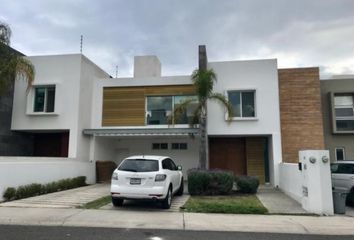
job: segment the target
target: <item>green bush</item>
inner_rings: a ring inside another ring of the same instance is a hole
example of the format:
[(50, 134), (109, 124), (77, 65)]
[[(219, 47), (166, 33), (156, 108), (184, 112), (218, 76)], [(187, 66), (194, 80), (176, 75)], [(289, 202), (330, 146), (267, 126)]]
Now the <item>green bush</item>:
[(63, 179), (58, 181), (52, 182), (45, 184), (37, 184), (35, 183), (27, 185), (19, 186), (17, 189), (13, 188), (7, 188), (4, 193), (3, 196), (7, 201), (31, 197), (43, 194), (51, 193), (64, 190), (75, 188), (79, 187), (86, 186), (86, 177), (84, 176), (79, 176), (79, 177), (67, 179)]
[(3, 195), (3, 196), (6, 201), (9, 201), (15, 199), (16, 191), (16, 189), (12, 187), (10, 187), (6, 189)]
[(16, 199), (26, 198), (38, 195), (42, 192), (41, 191), (42, 186), (43, 185), (34, 183), (35, 184), (31, 184), (18, 187), (16, 191)]
[(209, 170), (193, 169), (188, 172), (188, 190), (191, 195), (223, 195), (230, 194), (232, 190), (233, 184), (233, 176), (232, 172), (219, 170)]
[(259, 181), (257, 177), (251, 176), (235, 176), (235, 181), (237, 185), (238, 191), (242, 193), (256, 193), (258, 189), (259, 185)]

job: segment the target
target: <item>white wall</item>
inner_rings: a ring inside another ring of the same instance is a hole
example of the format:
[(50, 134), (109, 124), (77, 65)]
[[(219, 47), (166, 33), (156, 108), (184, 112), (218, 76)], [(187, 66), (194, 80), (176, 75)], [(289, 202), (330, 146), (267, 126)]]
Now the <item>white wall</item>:
[(90, 142), (91, 140), (89, 136), (83, 135), (82, 130), (91, 128), (91, 124), (93, 113), (93, 105), (92, 103), (96, 101), (92, 94), (95, 80), (101, 78), (110, 76), (97, 66), (84, 56), (82, 56), (81, 61), (80, 87), (79, 90), (79, 106), (77, 120), (77, 158), (81, 159), (85, 161), (90, 161)]
[(95, 167), (94, 163), (84, 162), (78, 161), (74, 159), (62, 158), (24, 157), (0, 157), (0, 201), (3, 200), (2, 196), (7, 187), (16, 187), (33, 183), (46, 183), (66, 178), (71, 178), (81, 176), (86, 176), (87, 178), (86, 183), (91, 184), (95, 182)]
[(301, 204), (302, 194), (302, 176), (301, 171), (298, 170), (298, 164), (292, 163), (280, 163), (279, 166), (279, 173), (280, 171), (279, 178), (280, 176), (279, 186), (285, 194), (286, 194)]
[[(134, 155), (157, 155), (168, 156), (172, 158), (176, 164), (182, 166), (185, 179), (187, 179), (187, 173), (188, 169), (195, 168), (198, 166), (199, 157), (199, 140), (196, 138), (194, 139), (187, 137), (162, 138), (158, 137), (153, 138), (151, 137), (143, 137), (139, 139), (128, 138), (104, 137), (95, 137), (95, 160), (110, 160), (114, 161), (118, 164), (126, 157)], [(152, 143), (169, 143), (169, 150), (152, 150)], [(171, 150), (171, 143), (188, 143), (188, 150)], [(111, 147), (113, 143), (115, 147)]]
[(271, 179), (273, 185), (279, 185), (278, 171), (278, 164), (282, 161), (281, 144), (279, 98), (278, 75), (277, 63), (276, 59), (270, 59), (268, 60), (233, 61), (225, 62), (209, 62), (207, 67), (214, 70), (217, 76), (217, 81), (214, 87), (214, 92), (221, 93), (227, 95), (227, 90), (255, 90), (256, 94), (255, 102), (256, 108), (256, 116), (254, 119), (242, 120), (233, 120), (230, 124), (226, 120), (225, 109), (215, 102), (210, 101), (208, 104), (208, 134), (218, 136), (238, 136), (261, 135), (272, 135), (272, 150), (273, 168), (269, 171), (274, 174)]

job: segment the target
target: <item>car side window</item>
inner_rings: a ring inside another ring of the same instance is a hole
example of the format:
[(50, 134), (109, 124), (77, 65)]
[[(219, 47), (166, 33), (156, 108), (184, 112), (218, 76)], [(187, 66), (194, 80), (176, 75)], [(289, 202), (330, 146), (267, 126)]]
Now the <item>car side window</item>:
[(162, 161), (162, 168), (165, 169), (170, 169), (169, 166), (169, 164), (168, 159), (166, 159)]
[(172, 170), (175, 170), (173, 171), (177, 170), (177, 166), (176, 165), (173, 161), (172, 159), (169, 159), (171, 164)]

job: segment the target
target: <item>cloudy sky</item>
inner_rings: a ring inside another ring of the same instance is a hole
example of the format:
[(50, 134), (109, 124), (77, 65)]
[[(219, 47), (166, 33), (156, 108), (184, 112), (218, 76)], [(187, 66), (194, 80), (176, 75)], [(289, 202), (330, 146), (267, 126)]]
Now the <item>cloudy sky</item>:
[(188, 74), (197, 67), (197, 47), (201, 44), (206, 44), (209, 61), (220, 61), (265, 58), (277, 58), (279, 67), (293, 67), (320, 66), (322, 76), (334, 74), (354, 74), (354, 0), (203, 0), (54, 0), (0, 0), (0, 20), (9, 24), (13, 33), (11, 45), (15, 48), (27, 55), (78, 53), (80, 49), (80, 35), (84, 35), (83, 53), (112, 76), (115, 76), (115, 66), (119, 65), (119, 76), (132, 76), (133, 55), (157, 55), (162, 63), (163, 75)]

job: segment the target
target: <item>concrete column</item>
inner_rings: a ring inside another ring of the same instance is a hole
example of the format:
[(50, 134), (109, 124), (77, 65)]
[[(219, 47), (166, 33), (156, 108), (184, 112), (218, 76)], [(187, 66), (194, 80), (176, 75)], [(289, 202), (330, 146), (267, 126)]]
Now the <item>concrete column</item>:
[(325, 150), (307, 150), (303, 151), (299, 151), (299, 161), (302, 165), (302, 206), (307, 212), (323, 215), (333, 215), (332, 183), (331, 180), (330, 166), (329, 155), (329, 151)]

